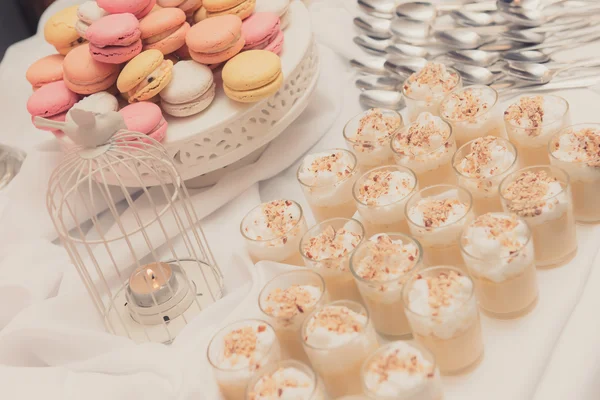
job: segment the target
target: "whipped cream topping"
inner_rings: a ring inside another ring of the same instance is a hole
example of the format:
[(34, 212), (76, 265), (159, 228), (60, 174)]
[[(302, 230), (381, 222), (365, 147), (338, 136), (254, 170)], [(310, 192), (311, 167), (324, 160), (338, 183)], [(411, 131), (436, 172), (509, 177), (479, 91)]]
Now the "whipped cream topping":
[(401, 118), (397, 115), (393, 115), (389, 113), (385, 114), (381, 109), (374, 108), (365, 112), (358, 122), (358, 126), (352, 133), (347, 136), (350, 140), (358, 142), (358, 146), (366, 151), (372, 148), (373, 143), (384, 145), (388, 143), (390, 138), (401, 125)]
[(271, 316), (278, 318), (291, 319), (298, 315), (303, 314), (314, 306), (322, 296), (322, 292), (320, 288), (312, 285), (293, 285), (285, 289), (276, 288), (269, 293), (265, 301), (264, 311)]
[(294, 202), (287, 200), (277, 200), (265, 203), (255, 208), (245, 217), (243, 229), (245, 236), (250, 239), (260, 241), (276, 239), (280, 239), (281, 243), (274, 243), (273, 245), (287, 243), (287, 236), (294, 234), (293, 229), (298, 226), (302, 216), (299, 206)]
[(304, 372), (295, 367), (282, 367), (271, 373), (263, 375), (256, 383), (249, 394), (249, 400), (309, 400), (315, 389), (314, 380)]
[(309, 187), (334, 185), (350, 176), (355, 168), (355, 161), (348, 152), (340, 150), (333, 150), (333, 151), (310, 154), (306, 156), (298, 173), (298, 177), (301, 182)]
[(366, 249), (364, 256), (356, 260), (355, 273), (364, 280), (384, 282), (406, 276), (415, 266), (419, 259), (419, 248), (410, 242), (404, 243), (401, 239), (393, 240), (386, 234), (379, 234), (372, 237), (365, 243)]
[(266, 324), (259, 321), (248, 321), (247, 325), (239, 328), (233, 329), (222, 337), (222, 342), (215, 345), (220, 345), (220, 351), (214, 363), (216, 367), (223, 369), (240, 369), (247, 368), (254, 370), (260, 368), (264, 359), (269, 353), (276, 339), (273, 329)]
[(372, 172), (365, 176), (357, 185), (357, 199), (364, 204), (374, 206), (385, 206), (397, 202), (406, 197), (412, 192), (416, 185), (416, 181), (415, 176), (407, 172), (395, 170), (384, 170), (380, 169)]
[(304, 333), (304, 341), (311, 346), (317, 348), (331, 348), (340, 346), (349, 342), (363, 334), (367, 326), (368, 318), (344, 306), (328, 305), (311, 316), (307, 323)]
[(560, 134), (553, 144), (552, 155), (559, 160), (574, 163), (584, 164), (590, 167), (600, 168), (600, 129), (589, 127), (580, 129), (568, 129)]
[(424, 198), (419, 200), (414, 206), (409, 209), (408, 214), (410, 220), (417, 225), (429, 228), (440, 228), (452, 224), (465, 216), (469, 210), (469, 206), (460, 200), (456, 194), (453, 195), (452, 191), (448, 191), (446, 194)]
[[(303, 253), (309, 259), (314, 261), (337, 260), (349, 255), (353, 252), (355, 248), (359, 245), (363, 238), (361, 234), (353, 231), (344, 227), (337, 229), (330, 225), (319, 234), (310, 238), (303, 246)], [(346, 268), (343, 263), (334, 263), (329, 267)]]
[(475, 122), (478, 116), (485, 113), (494, 105), (496, 96), (490, 88), (477, 88), (467, 88), (449, 94), (441, 106), (441, 114), (444, 118), (455, 121), (460, 121)]
[(412, 98), (421, 98), (442, 95), (451, 91), (456, 87), (459, 81), (459, 76), (458, 74), (448, 70), (446, 66), (442, 64), (430, 62), (426, 64), (424, 68), (417, 72), (412, 74), (403, 85), (404, 94)]
[(464, 249), (468, 255), (476, 258), (476, 260), (467, 259), (470, 268), (475, 269), (478, 274), (495, 282), (501, 282), (511, 277), (518, 275), (535, 261), (532, 248), (525, 249), (529, 241), (529, 230), (525, 222), (513, 214), (493, 213), (487, 213), (476, 218), (465, 230), (462, 240)]
[[(435, 381), (437, 374), (434, 364), (425, 358), (421, 352), (416, 348), (403, 341), (396, 341), (385, 347), (385, 351), (380, 351), (377, 355), (370, 359), (365, 369), (364, 383), (370, 392), (382, 397), (390, 398), (416, 392), (418, 390), (424, 390), (426, 385), (436, 385), (429, 390), (435, 391), (437, 385)], [(421, 397), (425, 399), (433, 399), (433, 397)]]
[(546, 145), (550, 135), (552, 135), (562, 128), (563, 124), (562, 122), (568, 109), (568, 104), (562, 98), (554, 96), (526, 96), (520, 98), (519, 101), (509, 106), (504, 114), (504, 119), (508, 124), (522, 129), (514, 131), (509, 129), (509, 134), (512, 133), (511, 140), (516, 140), (530, 145), (536, 147)]
[(547, 172), (542, 170), (538, 171), (525, 170), (521, 172), (516, 178), (502, 190), (502, 195), (507, 201), (507, 205), (508, 210), (522, 217), (535, 218), (559, 217), (565, 211), (569, 200), (567, 196), (563, 191), (563, 187), (560, 181), (554, 177), (548, 176)]
[(392, 145), (393, 150), (400, 155), (411, 157), (415, 157), (431, 153), (441, 148), (442, 155), (445, 151), (445, 147), (449, 147), (448, 139), (451, 133), (450, 129), (446, 123), (444, 123), (442, 119), (427, 112), (422, 112), (414, 122), (394, 138)]
[(458, 161), (456, 168), (461, 174), (469, 178), (482, 179), (491, 178), (502, 174), (508, 170), (513, 164), (516, 158), (516, 154), (512, 151), (508, 147), (504, 141), (494, 136), (487, 136), (475, 139), (470, 146), (470, 151), (465, 157)]

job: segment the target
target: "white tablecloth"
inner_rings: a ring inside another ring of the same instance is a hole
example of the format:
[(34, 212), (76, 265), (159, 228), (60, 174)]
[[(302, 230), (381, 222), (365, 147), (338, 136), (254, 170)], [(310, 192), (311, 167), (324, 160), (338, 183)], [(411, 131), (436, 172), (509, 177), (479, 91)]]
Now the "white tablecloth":
[[(360, 110), (352, 75), (344, 59), (361, 53), (350, 42), (354, 2), (350, 0), (314, 1), (313, 20), (317, 36), (321, 43), (322, 73), (315, 97), (306, 111), (267, 151), (255, 165), (229, 176), (210, 190), (192, 193), (210, 244), (225, 276), (228, 295), (193, 321), (169, 347), (151, 344), (138, 346), (126, 339), (107, 334), (62, 249), (50, 242), (56, 237), (45, 210), (45, 188), (49, 174), (60, 158), (60, 150), (45, 134), (31, 127), (25, 106), (30, 90), (23, 72), (36, 59), (53, 51), (38, 37), (22, 42), (10, 49), (0, 67), (0, 105), (3, 127), (0, 133), (0, 142), (24, 148), (28, 156), (22, 172), (0, 197), (0, 379), (1, 393), (11, 399), (30, 399), (40, 396), (50, 399), (218, 399), (218, 394), (205, 358), (206, 343), (216, 328), (230, 321), (257, 313), (256, 296), (265, 279), (288, 267), (271, 263), (253, 266), (244, 251), (237, 226), (244, 214), (259, 202), (284, 197), (296, 200), (308, 209), (295, 178), (296, 160), (310, 148), (321, 149), (343, 146), (341, 134), (343, 124)], [(498, 321), (483, 317), (486, 352), (484, 360), (477, 370), (468, 375), (444, 379), (446, 398), (452, 400), (564, 400), (599, 400), (600, 357), (599, 320), (596, 308), (599, 303), (600, 273), (593, 268), (600, 264), (597, 242), (600, 237), (600, 227), (580, 226), (578, 232), (580, 245), (577, 257), (569, 265), (554, 270), (540, 271), (540, 302), (532, 314), (516, 321)], [(600, 96), (590, 90), (575, 90), (561, 93), (571, 104), (573, 122), (600, 122), (597, 106)], [(563, 56), (582, 58), (598, 47), (569, 52)], [(59, 0), (53, 10), (76, 1)], [(327, 46), (342, 56), (336, 56)]]

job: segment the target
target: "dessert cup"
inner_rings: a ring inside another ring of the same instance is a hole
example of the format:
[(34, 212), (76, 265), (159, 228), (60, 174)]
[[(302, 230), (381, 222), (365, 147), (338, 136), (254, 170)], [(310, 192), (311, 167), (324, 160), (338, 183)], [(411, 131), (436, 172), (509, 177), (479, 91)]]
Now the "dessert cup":
[(241, 233), (245, 240), (246, 247), (254, 263), (265, 260), (286, 264), (302, 266), (303, 261), (298, 249), (301, 238), (307, 230), (307, 226), (302, 207), (293, 200), (277, 200), (268, 203), (264, 203), (251, 210), (243, 219), (240, 227)]
[(303, 349), (300, 332), (303, 321), (312, 310), (326, 303), (328, 299), (324, 280), (318, 273), (308, 270), (297, 270), (281, 274), (275, 277), (265, 285), (259, 295), (259, 307), (268, 322), (273, 326), (279, 342), (283, 359), (291, 358), (305, 362), (309, 362)]
[(320, 222), (332, 218), (351, 218), (357, 210), (352, 195), (352, 187), (358, 175), (358, 168), (356, 156), (348, 150), (340, 149), (333, 150), (306, 155), (298, 170), (297, 178), (303, 190), (306, 199), (310, 206), (316, 221)]
[(479, 137), (488, 136), (503, 137), (503, 132), (500, 117), (498, 114), (498, 92), (489, 86), (479, 85), (474, 85), (455, 90), (446, 96), (440, 106), (440, 113), (442, 118), (452, 126), (457, 147), (461, 147), (468, 142)]
[(462, 87), (462, 80), (460, 75), (457, 71), (442, 64), (432, 63), (428, 63), (423, 69), (411, 75), (404, 83), (402, 92), (406, 103), (409, 121), (414, 121), (421, 112), (428, 112), (439, 117), (439, 112), (440, 104), (447, 93)]
[(343, 133), (347, 147), (355, 154), (359, 166), (363, 171), (385, 165), (393, 164), (393, 155), (390, 148), (390, 141), (393, 136), (403, 125), (403, 120), (401, 115), (396, 111), (384, 109), (370, 109), (350, 119), (344, 128)]
[[(303, 345), (313, 367), (321, 377), (329, 395), (333, 398), (348, 395), (358, 394), (362, 392), (360, 373), (362, 364), (371, 353), (378, 348), (377, 336), (374, 330), (367, 310), (361, 305), (355, 302), (343, 300), (331, 303), (313, 311), (304, 322), (302, 330)], [(336, 329), (330, 329), (333, 323)]]
[(536, 270), (534, 248), (530, 230), (525, 221), (513, 214), (501, 213), (489, 213), (476, 218), (465, 230), (461, 239), (461, 250), (470, 275), (474, 282), (476, 295), (480, 306), (486, 313), (496, 318), (506, 319), (519, 317), (526, 314), (533, 309), (537, 302), (538, 294), (537, 274)]
[(329, 295), (331, 300), (340, 300), (344, 299), (362, 302), (358, 289), (349, 268), (350, 258), (354, 251), (364, 239), (364, 229), (361, 223), (355, 219), (335, 218), (323, 222), (311, 228), (303, 237), (300, 244), (300, 251), (303, 257), (305, 265), (323, 277)]
[(424, 187), (442, 183), (452, 183), (456, 181), (452, 168), (452, 158), (457, 149), (452, 128), (440, 118), (428, 113), (423, 113), (412, 123), (403, 128), (397, 135), (392, 138), (391, 145), (396, 164), (409, 168), (416, 174), (420, 186)]
[(459, 185), (469, 190), (472, 196), (474, 214), (480, 215), (490, 212), (502, 212), (502, 205), (500, 200), (499, 189), (500, 182), (509, 174), (517, 169), (517, 151), (514, 145), (505, 139), (492, 136), (486, 136), (467, 143), (457, 150), (453, 158), (452, 163)]
[(464, 188), (452, 185), (437, 185), (423, 189), (412, 196), (407, 203), (405, 210), (409, 227), (413, 237), (419, 241), (423, 249), (425, 265), (431, 266), (446, 263), (451, 263), (456, 266), (463, 266), (464, 262), (461, 255), (459, 242), (462, 229), (470, 222), (473, 217), (471, 194)]
[(500, 185), (500, 192), (504, 210), (516, 214), (524, 219), (531, 228), (535, 251), (535, 258), (537, 267), (548, 268), (563, 265), (575, 256), (577, 249), (576, 230), (569, 176), (566, 172), (556, 166), (535, 166), (519, 170), (507, 176)]
[(479, 313), (471, 279), (459, 269), (447, 266), (440, 266), (423, 269), (406, 283), (403, 292), (404, 302), (408, 319), (416, 341), (430, 350), (434, 355), (441, 373), (447, 375), (464, 373), (474, 368), (482, 358), (484, 349)]
[(272, 327), (264, 321), (249, 319), (235, 322), (223, 328), (214, 335), (209, 344), (207, 352), (208, 361), (212, 366), (215, 378), (224, 398), (228, 400), (237, 400), (244, 399), (247, 385), (253, 375), (262, 368), (270, 363), (278, 361), (280, 357), (280, 350), (276, 335)]
[(364, 392), (368, 399), (377, 400), (442, 400), (443, 392), (440, 374), (433, 354), (420, 344), (397, 341), (388, 344), (380, 348), (367, 359), (363, 365), (361, 375)]
[(569, 104), (564, 98), (553, 95), (546, 95), (542, 96), (523, 96), (517, 102), (508, 107), (504, 114), (505, 127), (508, 137), (518, 150), (520, 167), (549, 164), (547, 147), (550, 140), (555, 134), (570, 124), (570, 113)]
[(570, 180), (573, 198), (574, 212), (576, 221), (582, 223), (600, 223), (600, 206), (598, 202), (600, 198), (600, 155), (597, 150), (600, 146), (600, 124), (578, 124), (565, 129), (551, 139), (549, 146), (549, 151), (551, 164), (562, 169), (568, 173)]
[[(323, 387), (316, 373), (311, 367), (304, 363), (294, 360), (285, 360), (265, 366), (261, 371), (253, 376), (248, 385), (245, 400), (273, 399), (286, 398), (289, 394), (293, 399), (314, 400), (324, 400), (326, 399)], [(288, 392), (292, 392), (291, 396)]]
[(353, 188), (353, 194), (360, 217), (368, 236), (384, 232), (409, 232), (404, 211), (405, 204), (410, 196), (419, 189), (416, 176), (410, 169), (400, 166), (391, 165), (376, 168), (367, 172), (358, 179)]
[(411, 332), (405, 315), (402, 294), (402, 288), (407, 279), (421, 267), (422, 257), (422, 250), (420, 244), (412, 238), (406, 235), (398, 233), (378, 234), (362, 243), (353, 254), (350, 261), (350, 268), (355, 279), (365, 305), (368, 310), (375, 329), (381, 335), (394, 338), (410, 338)]

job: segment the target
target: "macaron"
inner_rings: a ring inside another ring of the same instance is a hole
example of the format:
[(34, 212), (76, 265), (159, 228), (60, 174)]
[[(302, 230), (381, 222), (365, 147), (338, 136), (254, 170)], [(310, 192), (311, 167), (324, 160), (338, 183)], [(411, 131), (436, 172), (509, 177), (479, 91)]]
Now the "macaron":
[(45, 39), (49, 44), (53, 45), (60, 54), (65, 55), (75, 48), (86, 42), (85, 39), (81, 37), (75, 28), (75, 26), (78, 20), (77, 14), (78, 6), (72, 6), (58, 12), (48, 19), (44, 27), (44, 35)]
[(277, 92), (281, 87), (283, 83), (283, 76), (280, 58), (275, 54), (269, 51), (263, 50), (250, 50), (239, 54), (226, 63), (222, 71), (222, 75), (225, 93), (232, 100), (245, 103), (253, 103), (269, 97)]
[(245, 44), (245, 40), (242, 34), (242, 20), (238, 17), (234, 15), (224, 15), (216, 17), (205, 19), (192, 27), (188, 33), (186, 38), (186, 42), (189, 48), (191, 57), (196, 61), (203, 64), (217, 64), (225, 61), (231, 58), (240, 52)]
[(243, 19), (249, 17), (254, 11), (256, 3), (256, 0), (204, 0), (203, 5), (206, 9), (208, 18), (226, 14), (235, 15)]
[(157, 4), (162, 7), (168, 8), (171, 7), (177, 7), (186, 1), (184, 0), (157, 0)]
[[(79, 96), (68, 88), (63, 80), (47, 84), (32, 94), (27, 103), (27, 109), (32, 117), (32, 121), (37, 116), (58, 121), (65, 121), (66, 113), (79, 101)], [(55, 130), (40, 127), (39, 129), (47, 130), (56, 132)]]
[(208, 18), (207, 13), (207, 11), (205, 7), (201, 7), (201, 8), (197, 10), (194, 14), (194, 22), (197, 23), (203, 20)]
[(113, 86), (117, 80), (120, 70), (120, 66), (115, 64), (108, 64), (97, 61), (92, 57), (88, 43), (75, 49), (66, 56), (63, 65), (63, 78), (68, 88), (77, 93), (87, 95), (107, 90)]
[(108, 15), (95, 22), (88, 28), (86, 36), (90, 43), (90, 52), (93, 58), (100, 62), (112, 64), (122, 64), (132, 59), (142, 51), (141, 31), (139, 27), (139, 21), (133, 14), (127, 13), (117, 14)]
[(97, 0), (98, 6), (99, 6), (111, 14), (130, 13), (135, 15), (139, 20), (150, 13), (156, 4), (156, 0)]
[(245, 39), (246, 43), (243, 50), (261, 49), (269, 51), (279, 55), (282, 51), (284, 40), (284, 35), (280, 27), (280, 19), (275, 13), (256, 13), (244, 20), (242, 26), (242, 33)]
[(34, 91), (47, 84), (58, 81), (63, 80), (63, 66), (64, 56), (59, 54), (55, 54), (41, 58), (33, 63), (26, 72), (26, 78), (32, 86)]
[(215, 85), (212, 70), (207, 66), (191, 61), (181, 61), (174, 66), (173, 71), (173, 77), (171, 81), (160, 94), (161, 100), (161, 104), (163, 111), (170, 115), (177, 117), (185, 117), (197, 114), (206, 109), (212, 102), (215, 96)]
[(168, 124), (163, 115), (159, 106), (153, 103), (147, 102), (139, 102), (125, 107), (119, 111), (123, 117), (127, 128), (131, 131), (145, 134), (160, 142), (165, 138), (168, 126)]
[(174, 52), (185, 45), (185, 41), (186, 35), (190, 28), (190, 24), (186, 22), (186, 16), (184, 12), (177, 8), (163, 8), (148, 15), (140, 21), (141, 36), (145, 50), (156, 49), (166, 55)]
[(91, 24), (97, 21), (109, 13), (98, 6), (96, 1), (87, 1), (80, 5), (77, 12), (78, 20), (76, 23), (75, 28), (80, 36), (86, 39), (86, 34), (87, 30)]
[(256, 4), (255, 8), (254, 13), (270, 12), (274, 13), (280, 17), (281, 25), (281, 29), (285, 29), (289, 24), (289, 17), (288, 13), (290, 2), (290, 0), (256, 0)]
[(164, 55), (158, 50), (154, 49), (144, 51), (129, 62), (122, 71), (117, 80), (117, 87), (121, 93), (125, 93), (127, 98), (130, 103), (147, 100), (160, 93), (168, 84), (172, 77), (173, 62), (169, 60), (165, 60)]
[(185, 1), (178, 5), (177, 7), (183, 11), (184, 11), (187, 17), (192, 17), (195, 12), (202, 7), (202, 0), (185, 0)]

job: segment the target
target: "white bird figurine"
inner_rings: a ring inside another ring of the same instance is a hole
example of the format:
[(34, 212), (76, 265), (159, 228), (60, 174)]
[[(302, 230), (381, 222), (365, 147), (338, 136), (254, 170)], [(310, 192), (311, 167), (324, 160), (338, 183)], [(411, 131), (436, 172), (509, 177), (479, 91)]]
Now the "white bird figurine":
[(111, 111), (104, 113), (96, 113), (77, 108), (72, 108), (69, 112), (69, 118), (64, 122), (53, 121), (40, 117), (35, 117), (34, 122), (37, 126), (51, 128), (57, 130), (61, 130), (75, 143), (87, 148), (93, 148), (107, 143), (112, 136), (119, 131), (128, 129), (122, 116), (119, 112)]

